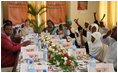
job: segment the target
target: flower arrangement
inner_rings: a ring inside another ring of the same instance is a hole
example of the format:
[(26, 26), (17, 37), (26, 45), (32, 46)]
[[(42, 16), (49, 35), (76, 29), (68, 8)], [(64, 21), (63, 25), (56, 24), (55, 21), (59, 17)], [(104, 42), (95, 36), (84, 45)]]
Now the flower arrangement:
[(76, 66), (78, 66), (77, 62), (76, 61), (76, 60), (72, 55), (68, 54), (68, 52), (63, 46), (58, 43), (54, 43), (56, 42), (49, 40), (51, 39), (46, 36), (43, 36), (43, 38), (42, 43), (43, 41), (45, 45), (48, 41), (48, 45), (47, 43), (48, 47), (48, 59), (49, 63), (52, 63), (50, 64), (55, 65), (59, 67), (64, 71), (66, 72), (70, 72), (74, 71)]

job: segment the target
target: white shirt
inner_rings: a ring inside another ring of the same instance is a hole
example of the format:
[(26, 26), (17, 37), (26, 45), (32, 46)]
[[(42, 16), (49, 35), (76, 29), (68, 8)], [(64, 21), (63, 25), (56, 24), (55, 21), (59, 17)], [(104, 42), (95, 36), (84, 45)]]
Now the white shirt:
[(101, 40), (103, 43), (108, 45), (108, 49), (106, 55), (104, 59), (104, 61), (109, 63), (113, 63), (115, 69), (116, 68), (117, 70), (117, 41), (114, 39), (110, 37), (108, 37), (104, 39), (103, 40), (104, 33), (103, 36), (102, 35)]
[(77, 42), (78, 45), (81, 46), (81, 41), (80, 32), (79, 34), (78, 30), (76, 30), (76, 33), (78, 33), (78, 38), (76, 34), (75, 33), (75, 38)]
[(33, 32), (33, 28), (29, 27), (26, 27), (22, 28), (22, 29), (20, 33), (21, 37), (22, 36), (28, 35), (29, 31), (29, 29), (32, 34)]
[[(69, 36), (71, 34), (70, 31), (71, 30), (66, 29), (68, 28), (66, 26), (64, 29), (64, 36)], [(74, 33), (74, 28), (72, 26), (71, 31), (72, 33)]]

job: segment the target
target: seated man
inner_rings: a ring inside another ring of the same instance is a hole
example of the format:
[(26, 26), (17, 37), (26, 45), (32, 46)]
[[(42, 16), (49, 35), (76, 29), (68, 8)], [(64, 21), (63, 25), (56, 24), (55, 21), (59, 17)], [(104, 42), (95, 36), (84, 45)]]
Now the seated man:
[(101, 40), (103, 43), (108, 45), (108, 50), (104, 59), (104, 62), (113, 63), (115, 71), (116, 69), (117, 71), (117, 27), (114, 27), (112, 30), (111, 32), (111, 30), (106, 33), (108, 34), (103, 34), (103, 37), (102, 35)]

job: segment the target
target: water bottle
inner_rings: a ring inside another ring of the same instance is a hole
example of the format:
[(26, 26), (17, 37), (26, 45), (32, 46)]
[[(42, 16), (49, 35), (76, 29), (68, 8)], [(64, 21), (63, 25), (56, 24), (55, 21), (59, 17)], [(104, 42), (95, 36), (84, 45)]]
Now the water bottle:
[(46, 32), (46, 36), (48, 32), (48, 31), (47, 29)]
[(76, 53), (76, 48), (77, 50), (75, 43), (73, 43), (73, 48), (72, 46), (73, 52), (73, 54), (75, 58), (77, 58)]
[(46, 44), (44, 47), (44, 52), (43, 50), (44, 56), (45, 65), (47, 65), (48, 59), (48, 52)]
[(55, 31), (55, 35), (54, 33), (55, 36), (55, 40), (56, 39), (57, 33)]
[(30, 60), (29, 63), (29, 65), (27, 69), (27, 72), (35, 72), (35, 70), (33, 66), (33, 60)]
[(59, 44), (63, 44), (62, 39), (62, 35), (60, 35), (60, 39)]
[(31, 29), (28, 29), (28, 34), (31, 34)]
[(89, 72), (96, 72), (96, 62), (94, 58), (96, 56), (91, 56), (91, 59), (89, 63)]
[(47, 72), (46, 68), (45, 70), (44, 68), (43, 72)]
[(41, 45), (41, 39), (39, 39), (38, 44), (39, 51), (41, 51), (42, 45), (41, 47), (42, 43)]
[(36, 32), (34, 35), (35, 40), (35, 44), (38, 45), (38, 34)]

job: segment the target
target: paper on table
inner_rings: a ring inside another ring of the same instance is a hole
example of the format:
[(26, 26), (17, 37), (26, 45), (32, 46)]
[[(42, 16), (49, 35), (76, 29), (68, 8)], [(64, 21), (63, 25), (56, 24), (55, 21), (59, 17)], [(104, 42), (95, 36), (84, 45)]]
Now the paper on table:
[[(113, 64), (111, 63), (96, 63), (96, 72), (114, 72)], [(88, 72), (89, 70), (89, 64), (88, 66)]]
[[(48, 70), (48, 65), (40, 65), (34, 64), (33, 66), (35, 70), (35, 72), (43, 72), (44, 69)], [(20, 73), (21, 72), (27, 72), (28, 63), (21, 63)]]
[(34, 40), (34, 34), (30, 34), (26, 36), (25, 35), (24, 41), (30, 40), (32, 43)]
[(21, 52), (34, 52), (38, 51), (38, 50), (36, 45), (29, 45), (25, 47), (21, 47)]
[(76, 54), (79, 56), (80, 55), (86, 55), (86, 49), (84, 48), (80, 48), (76, 50)]
[(48, 36), (52, 39), (60, 39), (58, 35), (50, 35)]
[[(76, 52), (77, 56), (84, 55), (86, 55), (86, 49), (84, 48), (80, 48), (76, 50)], [(68, 49), (68, 52), (71, 54), (73, 54), (73, 49)]]
[(97, 64), (96, 65), (96, 71), (99, 72), (114, 72), (113, 64), (111, 63), (99, 63)]
[[(45, 32), (41, 32), (41, 35), (46, 35), (46, 33)], [(50, 35), (50, 33), (47, 33), (47, 35)]]
[(22, 53), (23, 59), (28, 59), (37, 58), (38, 59), (43, 58), (43, 52), (24, 52)]
[(65, 40), (63, 43), (63, 47), (65, 47), (67, 49), (71, 49), (73, 47), (72, 43), (68, 42)]

